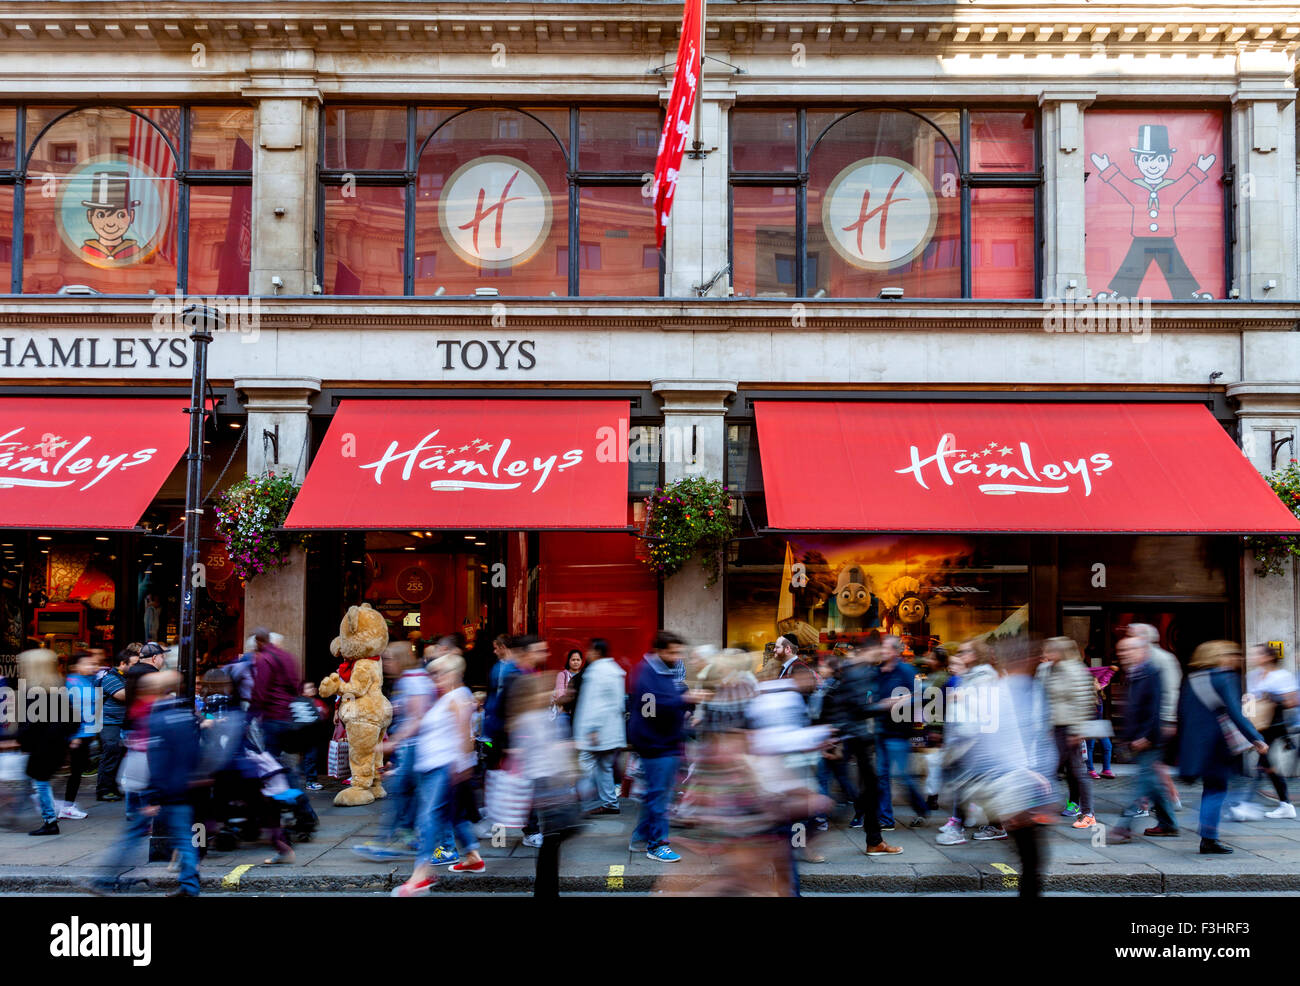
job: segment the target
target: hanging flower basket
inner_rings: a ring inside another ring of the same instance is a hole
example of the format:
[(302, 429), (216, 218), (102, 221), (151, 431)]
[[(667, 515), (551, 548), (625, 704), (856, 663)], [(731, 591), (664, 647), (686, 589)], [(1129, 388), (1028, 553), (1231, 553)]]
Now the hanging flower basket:
[(234, 572), (244, 583), (269, 569), (281, 567), (285, 564), (293, 547), (304, 542), (304, 536), (277, 531), (283, 525), (300, 487), (289, 474), (279, 475), (270, 473), (260, 476), (247, 476), (236, 483), (218, 498), (215, 511), (218, 531), (223, 535)]
[(734, 532), (734, 521), (730, 513), (731, 497), (726, 487), (719, 481), (692, 476), (661, 487), (645, 498), (646, 514), (644, 532), (648, 547), (645, 562), (663, 579), (681, 570), (696, 555), (707, 575), (706, 586), (713, 586), (719, 579), (722, 553)]
[[(1300, 535), (1254, 535), (1243, 538), (1244, 545), (1253, 552), (1257, 563), (1256, 574), (1262, 578), (1272, 575), (1284, 575), (1286, 562), (1289, 557), (1300, 558)], [(1300, 466), (1294, 458), (1286, 467), (1273, 473), (1265, 478), (1283, 503), (1295, 516), (1300, 517)]]

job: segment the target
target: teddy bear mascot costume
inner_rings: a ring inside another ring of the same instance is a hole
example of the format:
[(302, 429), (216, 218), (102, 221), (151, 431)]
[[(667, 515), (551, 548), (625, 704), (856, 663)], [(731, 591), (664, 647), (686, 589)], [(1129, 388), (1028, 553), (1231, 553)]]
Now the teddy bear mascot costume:
[(331, 642), (331, 653), (342, 660), (339, 669), (320, 682), (319, 693), (322, 698), (340, 695), (339, 718), (345, 727), (348, 741), (351, 784), (339, 792), (334, 801), (337, 806), (367, 805), (386, 796), (379, 780), (382, 758), (379, 746), (381, 736), (392, 720), (392, 706), (382, 692), (383, 677), (380, 656), (388, 645), (389, 637), (385, 618), (366, 603), (349, 608), (340, 625), (340, 634)]

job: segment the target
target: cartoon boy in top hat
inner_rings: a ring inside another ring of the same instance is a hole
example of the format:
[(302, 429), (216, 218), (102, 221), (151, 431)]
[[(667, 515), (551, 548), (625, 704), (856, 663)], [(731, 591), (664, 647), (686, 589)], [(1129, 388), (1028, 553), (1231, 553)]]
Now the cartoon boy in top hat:
[[(1212, 155), (1203, 155), (1177, 179), (1167, 177), (1175, 150), (1170, 147), (1167, 126), (1146, 124), (1139, 127), (1138, 146), (1130, 148), (1140, 177), (1127, 176), (1104, 154), (1090, 154), (1091, 159), (1105, 182), (1129, 203), (1132, 211), (1131, 230), (1133, 241), (1110, 285), (1109, 297), (1134, 297), (1151, 263), (1156, 263), (1165, 277), (1173, 298), (1211, 298), (1211, 294), (1202, 291), (1176, 245), (1176, 205), (1205, 179), (1216, 158)], [(1095, 295), (1100, 300), (1108, 297), (1102, 290)]]
[(93, 260), (121, 261), (133, 258), (139, 252), (136, 240), (125, 238), (135, 218), (135, 207), (141, 205), (140, 200), (130, 200), (130, 173), (126, 171), (101, 171), (94, 173), (91, 199), (81, 203), (87, 210), (87, 219), (97, 237), (83, 241), (81, 248), (82, 254)]

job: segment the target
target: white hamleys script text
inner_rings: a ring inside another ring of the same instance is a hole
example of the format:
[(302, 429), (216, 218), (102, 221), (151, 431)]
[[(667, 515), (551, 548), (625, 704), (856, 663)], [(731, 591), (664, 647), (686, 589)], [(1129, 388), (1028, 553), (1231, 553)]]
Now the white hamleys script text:
[(544, 458), (506, 460), (511, 443), (509, 438), (501, 440), (490, 463), (481, 462), (475, 457), (463, 457), (464, 452), (474, 456), (494, 451), (494, 444), (477, 438), (461, 447), (432, 443), (441, 430), (434, 430), (422, 438), (415, 447), (405, 451), (399, 451), (399, 441), (391, 442), (386, 452), (376, 461), (362, 465), (362, 469), (373, 469), (375, 483), (381, 486), (386, 468), (394, 462), (402, 462), (401, 480), (408, 481), (415, 469), (441, 471), (458, 479), (433, 479), (429, 488), (439, 491), (458, 491), (466, 489), (505, 490), (516, 489), (523, 485), (522, 478), (537, 473), (536, 483), (530, 492), (537, 493), (554, 471), (562, 471), (582, 462), (583, 450), (576, 449)]
[(910, 446), (911, 465), (894, 471), (900, 474), (911, 473), (919, 486), (927, 490), (926, 467), (933, 465), (938, 476), (946, 486), (954, 486), (954, 476), (974, 475), (989, 479), (1009, 480), (1013, 478), (1021, 482), (980, 483), (978, 490), (987, 495), (1014, 495), (1018, 493), (1064, 494), (1070, 491), (1072, 477), (1078, 477), (1085, 496), (1091, 496), (1093, 476), (1106, 471), (1113, 465), (1108, 453), (1100, 452), (1080, 459), (1036, 465), (1028, 443), (1018, 442), (1019, 456), (1011, 461), (978, 461), (994, 454), (1015, 456), (1015, 452), (1007, 446), (997, 447), (998, 443), (990, 443), (988, 448), (976, 451), (955, 448), (955, 440), (951, 434), (945, 434), (940, 440), (933, 455), (922, 459), (917, 446)]
[(46, 432), (40, 441), (22, 441), (17, 438), (25, 429), (20, 426), (0, 436), (0, 489), (19, 487), (60, 488), (74, 485), (77, 479), (42, 479), (28, 474), (37, 473), (48, 477), (94, 475), (80, 488), (82, 492), (94, 486), (116, 469), (125, 469), (146, 463), (157, 453), (157, 449), (150, 448), (113, 455), (78, 456), (93, 440), (93, 436), (85, 436), (75, 442)]

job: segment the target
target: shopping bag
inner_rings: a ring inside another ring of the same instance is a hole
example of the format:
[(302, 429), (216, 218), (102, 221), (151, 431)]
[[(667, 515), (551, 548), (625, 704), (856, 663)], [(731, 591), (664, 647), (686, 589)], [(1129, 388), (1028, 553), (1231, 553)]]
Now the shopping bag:
[(340, 780), (347, 780), (350, 776), (349, 749), (348, 740), (331, 740), (328, 753), (327, 775), (332, 778)]
[(507, 828), (523, 828), (527, 822), (532, 805), (533, 784), (531, 780), (519, 773), (503, 769), (486, 772), (484, 812), (492, 823)]

